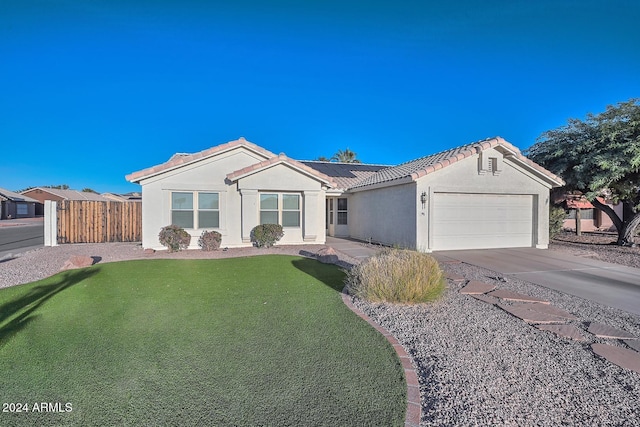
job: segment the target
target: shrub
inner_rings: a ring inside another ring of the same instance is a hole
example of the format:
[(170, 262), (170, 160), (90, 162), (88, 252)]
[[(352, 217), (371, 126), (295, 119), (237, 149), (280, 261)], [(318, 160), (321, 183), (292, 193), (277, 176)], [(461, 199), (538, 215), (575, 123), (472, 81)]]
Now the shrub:
[(413, 303), (417, 303), (433, 301), (441, 296), (445, 288), (445, 280), (444, 275), (436, 260), (427, 254), (409, 250), (388, 249), (368, 259), (351, 269), (347, 274), (346, 282), (349, 293), (372, 302)]
[(168, 248), (170, 252), (174, 252), (179, 251), (188, 247), (190, 243), (191, 239), (191, 235), (182, 228), (176, 225), (169, 225), (162, 228), (159, 234), (159, 239), (160, 243)]
[(282, 226), (278, 224), (264, 224), (254, 227), (251, 231), (250, 238), (253, 243), (258, 247), (270, 247), (282, 238), (284, 234)]
[(556, 206), (551, 205), (549, 213), (549, 238), (552, 239), (557, 236), (560, 231), (562, 231), (564, 222), (567, 216), (566, 211), (562, 207)]
[(219, 232), (215, 231), (203, 231), (198, 241), (198, 245), (200, 246), (202, 250), (207, 251), (211, 251), (216, 250), (220, 247), (222, 236)]

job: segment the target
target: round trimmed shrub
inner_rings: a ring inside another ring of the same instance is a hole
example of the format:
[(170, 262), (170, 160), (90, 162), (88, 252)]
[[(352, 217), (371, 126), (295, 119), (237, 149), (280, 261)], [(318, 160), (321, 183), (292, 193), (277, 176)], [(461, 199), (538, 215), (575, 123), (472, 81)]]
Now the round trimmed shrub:
[(219, 249), (222, 240), (222, 236), (219, 232), (215, 231), (203, 231), (198, 241), (198, 245), (200, 246), (203, 251), (211, 251)]
[(191, 241), (191, 235), (182, 228), (176, 225), (169, 225), (162, 228), (159, 234), (159, 240), (162, 245), (167, 247), (170, 252), (174, 252), (179, 251), (188, 247)]
[(436, 260), (427, 254), (409, 250), (387, 249), (354, 267), (347, 273), (346, 282), (349, 293), (358, 297), (372, 302), (413, 303), (420, 303), (434, 301), (442, 295), (446, 284), (445, 277)]
[(271, 247), (282, 238), (284, 234), (282, 225), (277, 224), (264, 224), (254, 227), (251, 231), (250, 237), (252, 242), (258, 247)]

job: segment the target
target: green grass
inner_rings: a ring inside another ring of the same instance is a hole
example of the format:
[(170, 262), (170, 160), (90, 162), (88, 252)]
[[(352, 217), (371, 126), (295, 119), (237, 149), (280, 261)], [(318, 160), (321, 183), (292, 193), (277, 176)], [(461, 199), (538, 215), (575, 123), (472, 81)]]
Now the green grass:
[(383, 337), (345, 307), (340, 298), (344, 275), (338, 268), (305, 258), (273, 255), (259, 257), (213, 260), (150, 260), (115, 263), (62, 273), (42, 281), (0, 290), (0, 402), (23, 402), (31, 408), (35, 402), (72, 403), (71, 413), (30, 413), (13, 414), (0, 412), (0, 425), (78, 425), (161, 426), (165, 425), (258, 426), (390, 426), (403, 424), (406, 398), (403, 370), (392, 348)]

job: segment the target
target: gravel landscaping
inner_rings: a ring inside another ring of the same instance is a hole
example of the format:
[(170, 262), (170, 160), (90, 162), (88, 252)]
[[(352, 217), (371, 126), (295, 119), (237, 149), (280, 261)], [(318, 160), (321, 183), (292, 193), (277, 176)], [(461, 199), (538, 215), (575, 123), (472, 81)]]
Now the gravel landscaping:
[[(382, 304), (375, 305), (354, 299), (354, 304), (393, 334), (413, 357), (421, 386), (422, 408), (422, 426), (445, 425), (508, 425), (531, 426), (584, 425), (640, 425), (640, 374), (619, 367), (594, 355), (589, 346), (593, 343), (605, 343), (627, 347), (618, 340), (599, 339), (586, 331), (590, 322), (599, 322), (628, 332), (640, 338), (640, 317), (579, 298), (515, 279), (499, 280), (494, 272), (461, 263), (444, 265), (445, 270), (462, 275), (466, 278), (493, 284), (499, 288), (541, 298), (577, 316), (578, 320), (566, 322), (579, 328), (585, 341), (577, 342), (537, 329), (496, 307), (459, 293), (463, 285), (451, 282), (443, 299), (434, 304), (413, 307)], [(606, 244), (586, 246), (587, 242), (605, 243), (607, 236), (586, 236), (583, 240), (562, 236), (568, 241), (553, 242), (550, 249), (635, 266), (640, 253), (638, 248), (618, 248)]]
[[(423, 414), (421, 425), (511, 425), (534, 426), (577, 425), (617, 425), (640, 426), (640, 374), (619, 367), (595, 355), (590, 346), (594, 343), (606, 343), (627, 348), (622, 341), (598, 338), (586, 331), (590, 322), (599, 322), (628, 332), (640, 338), (640, 317), (516, 279), (499, 280), (494, 272), (462, 263), (444, 265), (445, 270), (472, 279), (496, 285), (499, 289), (509, 290), (548, 300), (553, 305), (574, 314), (578, 319), (567, 322), (581, 330), (584, 342), (572, 341), (538, 329), (495, 307), (458, 292), (463, 285), (451, 282), (443, 298), (435, 303), (416, 306), (373, 304), (354, 299), (354, 304), (395, 336), (413, 358), (420, 382)], [(32, 251), (14, 259), (0, 261), (0, 287), (32, 281), (56, 273), (71, 255), (87, 255), (99, 257), (101, 262), (162, 257), (187, 258), (246, 256), (267, 253), (298, 254), (302, 251), (314, 253), (324, 246), (276, 247), (269, 250), (250, 248), (211, 252), (189, 251), (172, 254), (161, 252), (146, 255), (138, 244), (102, 244), (66, 245)], [(640, 268), (640, 248), (622, 248), (607, 244), (615, 239), (615, 235), (586, 235), (579, 239), (565, 232), (550, 245), (549, 249)]]

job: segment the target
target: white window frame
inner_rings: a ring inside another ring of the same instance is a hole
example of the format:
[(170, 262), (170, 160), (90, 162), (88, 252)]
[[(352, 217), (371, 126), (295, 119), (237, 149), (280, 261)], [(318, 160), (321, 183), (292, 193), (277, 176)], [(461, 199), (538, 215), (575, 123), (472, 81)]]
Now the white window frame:
[[(336, 205), (337, 217), (337, 225), (348, 225), (348, 199), (346, 198), (338, 198), (337, 201)], [(340, 201), (341, 201), (344, 200), (345, 205), (344, 209), (340, 209)], [(341, 221), (341, 214), (343, 214), (344, 220), (345, 221)]]
[[(182, 228), (191, 230), (208, 229), (219, 229), (221, 220), (220, 217), (220, 193), (215, 191), (170, 191), (170, 214), (171, 222), (174, 223), (173, 216), (173, 212), (191, 212), (192, 216), (191, 220), (192, 220), (193, 227), (182, 227)], [(173, 207), (173, 195), (180, 193), (191, 194), (192, 200), (191, 209), (178, 209)], [(218, 209), (199, 208), (199, 198), (200, 194), (217, 194), (218, 200)], [(200, 227), (199, 223), (200, 221), (200, 212), (218, 212), (218, 222), (217, 226), (211, 227)]]
[[(302, 225), (302, 196), (300, 193), (276, 192), (262, 192), (259, 194), (258, 213), (259, 224), (265, 224), (262, 220), (262, 212), (277, 212), (277, 223), (281, 225), (286, 229), (299, 229)], [(277, 197), (277, 205), (276, 209), (270, 208), (265, 210), (262, 206), (262, 195), (269, 195)], [(283, 225), (283, 213), (289, 213), (292, 212), (298, 212), (298, 224), (293, 226)], [(284, 196), (296, 196), (298, 200), (298, 209), (288, 209), (284, 207)]]

